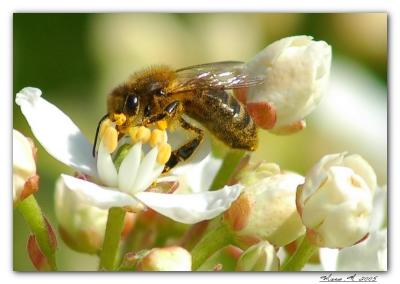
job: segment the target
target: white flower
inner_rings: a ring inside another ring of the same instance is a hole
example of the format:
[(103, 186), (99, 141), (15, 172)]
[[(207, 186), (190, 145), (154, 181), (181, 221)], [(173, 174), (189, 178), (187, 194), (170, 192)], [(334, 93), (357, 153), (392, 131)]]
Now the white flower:
[(144, 191), (155, 181), (162, 170), (169, 152), (166, 135), (155, 135), (159, 137), (163, 136), (163, 140), (148, 146), (142, 139), (142, 134), (147, 135), (149, 129), (143, 131), (147, 133), (138, 134), (140, 139), (135, 139), (137, 133), (131, 133), (132, 142), (128, 142), (130, 138), (120, 140), (129, 144), (129, 151), (120, 164), (118, 170), (115, 165), (113, 159), (122, 145), (116, 145), (115, 134), (115, 125), (109, 124), (103, 129), (96, 161), (91, 155), (91, 145), (71, 119), (56, 107), (42, 98), (40, 89), (27, 87), (17, 94), (16, 100), (36, 137), (46, 150), (55, 158), (79, 171), (103, 182), (104, 186), (63, 174), (61, 177), (68, 188), (80, 194), (86, 203), (104, 209), (115, 207), (128, 207), (135, 210), (144, 205), (176, 221), (189, 224), (213, 218), (229, 208), (231, 202), (237, 198), (241, 190), (241, 185), (227, 186), (220, 190), (209, 192), (200, 192), (192, 194), (170, 194), (151, 192), (155, 190)]
[(346, 153), (334, 154), (324, 156), (311, 170), (306, 177), (304, 185), (298, 189), (297, 204), (303, 223), (307, 227), (309, 235), (315, 244), (322, 247), (339, 248), (345, 247), (353, 245), (366, 236), (369, 231), (369, 227), (373, 205), (373, 195), (377, 184), (375, 172), (369, 164), (359, 155), (346, 155)]
[[(305, 230), (300, 217), (296, 209), (296, 187), (304, 182), (304, 178), (298, 174), (292, 173), (281, 173), (279, 167), (274, 164), (260, 164), (258, 168), (251, 172), (249, 177), (243, 176), (240, 181), (245, 181), (245, 188), (240, 196), (224, 214), (224, 220), (233, 231), (238, 240), (245, 245), (253, 244), (262, 240), (266, 240), (272, 244), (278, 246), (286, 245), (304, 234)], [(257, 181), (257, 176), (262, 178)]]
[(370, 233), (366, 239), (352, 246), (341, 249), (337, 249), (321, 248), (319, 252), (322, 266), (324, 270), (329, 271), (387, 271), (387, 229), (383, 227), (385, 224), (387, 196), (386, 187), (380, 188), (378, 187), (374, 196), (374, 205), (369, 229)]
[(22, 200), (38, 190), (38, 185), (39, 177), (36, 173), (36, 166), (35, 155), (36, 149), (31, 141), (19, 132), (17, 130), (13, 130), (13, 202), (15, 206)]
[(272, 245), (266, 241), (262, 241), (250, 247), (245, 251), (241, 255), (238, 261), (236, 269), (238, 271), (279, 271), (280, 262), (275, 249), (273, 245)]
[(314, 41), (311, 36), (294, 36), (281, 39), (269, 45), (248, 62), (248, 67), (251, 73), (258, 74), (265, 74), (266, 78), (264, 84), (256, 86), (250, 88), (247, 99), (248, 109), (259, 126), (268, 129), (272, 129), (276, 132), (287, 133), (291, 130), (298, 130), (305, 126), (303, 119), (313, 111), (320, 101), (322, 96), (326, 89), (329, 78), (331, 62), (331, 48), (325, 41)]

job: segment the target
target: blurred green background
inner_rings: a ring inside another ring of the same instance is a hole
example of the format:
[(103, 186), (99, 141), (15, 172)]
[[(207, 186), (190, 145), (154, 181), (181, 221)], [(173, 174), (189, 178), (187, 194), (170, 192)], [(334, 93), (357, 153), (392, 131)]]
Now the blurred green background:
[[(33, 86), (42, 89), (45, 98), (59, 107), (75, 121), (90, 140), (94, 135), (98, 119), (106, 112), (105, 99), (109, 91), (136, 70), (152, 64), (168, 64), (177, 68), (205, 62), (229, 60), (248, 60), (270, 43), (284, 37), (303, 34), (328, 42), (333, 47), (333, 61), (330, 91), (316, 111), (307, 120), (307, 128), (300, 133), (290, 136), (277, 136), (262, 132), (258, 156), (280, 164), (282, 168), (304, 174), (324, 154), (346, 151), (358, 153), (365, 157), (377, 171), (379, 184), (386, 184), (387, 174), (387, 15), (383, 13), (311, 14), (286, 13), (282, 14), (228, 14), (224, 13), (204, 14), (147, 14), (143, 13), (105, 14), (18, 14), (13, 15), (13, 96), (24, 87)], [(52, 224), (56, 225), (53, 204), (54, 183), (61, 172), (72, 172), (46, 153), (38, 143), (38, 170), (40, 177), (40, 190), (36, 197)], [(34, 270), (28, 259), (26, 248), (28, 228), (19, 214), (15, 213), (13, 217), (13, 270), (22, 271)], [(69, 250), (59, 238), (58, 265), (62, 270), (92, 270), (97, 268), (97, 258)], [(33, 136), (18, 107), (13, 103), (13, 127), (28, 136)]]

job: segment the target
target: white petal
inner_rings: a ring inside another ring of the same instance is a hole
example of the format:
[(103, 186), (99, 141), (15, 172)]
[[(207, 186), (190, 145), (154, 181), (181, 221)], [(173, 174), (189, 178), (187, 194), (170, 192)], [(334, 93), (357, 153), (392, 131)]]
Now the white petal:
[(136, 143), (129, 151), (120, 166), (118, 174), (118, 183), (120, 190), (129, 193), (129, 190), (133, 187), (137, 174), (141, 159), (141, 155), (142, 143)]
[(197, 193), (195, 192), (207, 191), (209, 190), (212, 182), (220, 167), (222, 163), (222, 160), (214, 157), (210, 152), (205, 158), (197, 163), (191, 163), (176, 167), (170, 173), (180, 177), (190, 188), (192, 192)]
[(92, 205), (102, 209), (108, 209), (112, 207), (134, 207), (138, 206), (139, 202), (134, 198), (129, 195), (111, 188), (103, 187), (91, 182), (80, 179), (70, 176), (62, 174), (61, 176), (64, 182), (69, 189), (80, 194), (81, 198), (90, 205)]
[(336, 271), (337, 263), (337, 259), (339, 251), (338, 249), (324, 248), (320, 248), (319, 251), (319, 256), (321, 264), (323, 268), (323, 270), (328, 271)]
[(17, 171), (24, 174), (28, 175), (28, 177), (36, 172), (36, 162), (35, 162), (31, 143), (29, 141), (25, 136), (18, 131), (13, 129), (13, 169), (14, 174)]
[(16, 96), (16, 104), (20, 106), (23, 114), (27, 120), (35, 136), (48, 153), (61, 162), (79, 171), (92, 176), (96, 176), (96, 170), (95, 161), (91, 154), (92, 145), (87, 140), (76, 125), (72, 121), (70, 118), (54, 105), (41, 98), (41, 92), (38, 88), (27, 87), (20, 91)]
[(370, 232), (375, 231), (381, 229), (385, 222), (387, 213), (387, 190), (385, 185), (384, 187), (380, 187), (376, 188), (374, 197), (373, 202), (373, 206), (370, 223)]
[(337, 266), (338, 271), (387, 271), (387, 233), (386, 229), (375, 232), (372, 232), (367, 239), (362, 242), (351, 247), (345, 248), (339, 251)]
[(136, 194), (135, 197), (137, 198), (147, 206), (161, 214), (166, 216), (178, 222), (189, 224), (193, 224), (205, 220), (212, 219), (223, 212), (230, 207), (231, 203), (239, 196), (242, 186), (237, 184), (233, 186), (225, 186), (222, 190), (188, 194), (165, 194), (149, 192), (141, 192)]
[(101, 141), (98, 149), (97, 160), (97, 169), (98, 175), (101, 181), (106, 185), (110, 187), (117, 187), (118, 183), (118, 176), (116, 168), (112, 160), (112, 158), (110, 154), (106, 149), (103, 143)]
[(145, 190), (147, 187), (151, 185), (155, 178), (154, 179), (153, 171), (156, 164), (156, 162), (158, 151), (158, 147), (154, 147), (150, 152), (148, 152), (141, 162), (137, 173), (137, 177), (133, 186), (130, 190), (131, 193), (138, 192)]

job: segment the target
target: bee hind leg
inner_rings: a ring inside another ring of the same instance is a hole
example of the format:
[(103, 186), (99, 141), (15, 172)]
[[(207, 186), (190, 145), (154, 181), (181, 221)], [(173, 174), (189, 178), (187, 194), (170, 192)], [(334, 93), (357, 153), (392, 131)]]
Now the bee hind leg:
[(173, 151), (170, 158), (166, 164), (163, 171), (164, 173), (169, 171), (170, 170), (180, 162), (187, 160), (194, 152), (203, 140), (204, 134), (203, 130), (199, 129), (200, 128), (195, 127), (187, 122), (182, 118), (180, 118), (179, 121), (182, 127), (183, 128), (190, 131), (194, 132), (197, 136), (179, 148)]

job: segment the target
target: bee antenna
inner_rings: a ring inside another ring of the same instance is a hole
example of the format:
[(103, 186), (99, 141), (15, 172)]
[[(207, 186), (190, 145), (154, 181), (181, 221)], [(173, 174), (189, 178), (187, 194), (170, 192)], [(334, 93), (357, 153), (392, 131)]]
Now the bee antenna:
[(106, 114), (102, 117), (98, 123), (95, 136), (93, 145), (92, 152), (93, 157), (95, 157), (96, 148), (98, 136), (100, 128), (101, 123), (108, 117), (108, 113)]

